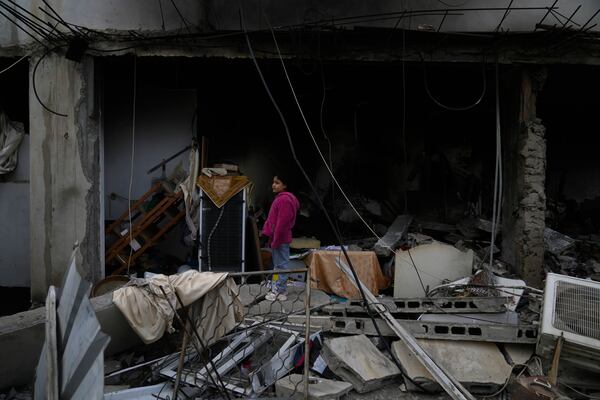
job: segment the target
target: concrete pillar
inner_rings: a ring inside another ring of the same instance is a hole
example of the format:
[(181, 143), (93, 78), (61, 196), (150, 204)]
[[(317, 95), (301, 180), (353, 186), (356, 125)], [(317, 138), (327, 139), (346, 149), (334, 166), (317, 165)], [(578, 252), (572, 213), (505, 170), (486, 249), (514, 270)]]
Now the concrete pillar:
[(515, 266), (517, 271), (528, 284), (538, 287), (542, 286), (544, 249), (543, 232), (545, 228), (545, 214), (546, 206), (545, 183), (546, 157), (545, 128), (536, 116), (536, 100), (545, 80), (545, 69), (523, 69), (513, 74), (513, 94), (507, 93), (504, 103), (506, 105), (503, 119), (504, 155), (506, 169), (504, 183), (505, 189), (503, 220), (503, 258)]
[(87, 56), (79, 63), (68, 60), (61, 53), (52, 53), (43, 58), (37, 69), (35, 77), (35, 88), (42, 102), (53, 111), (68, 115), (64, 117), (55, 115), (44, 109), (35, 96), (33, 82), (33, 70), (40, 57), (33, 57), (31, 64), (29, 101), (30, 123), (30, 168), (31, 296), (34, 303), (44, 301), (49, 284), (60, 285), (75, 241), (80, 244), (77, 256), (82, 276), (90, 282), (97, 282), (104, 274), (101, 243), (102, 233), (100, 182), (100, 139), (98, 119), (94, 114), (94, 79), (93, 58)]

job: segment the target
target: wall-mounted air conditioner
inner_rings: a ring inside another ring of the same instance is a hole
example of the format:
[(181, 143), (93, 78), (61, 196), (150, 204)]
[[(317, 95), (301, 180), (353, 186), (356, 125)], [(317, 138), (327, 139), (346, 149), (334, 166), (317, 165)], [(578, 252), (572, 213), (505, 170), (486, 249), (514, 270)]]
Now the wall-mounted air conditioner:
[(537, 349), (538, 354), (548, 358), (552, 357), (556, 342), (561, 335), (564, 339), (560, 360), (583, 368), (600, 371), (600, 282), (591, 281), (557, 274), (549, 273), (546, 280), (542, 313), (542, 320)]

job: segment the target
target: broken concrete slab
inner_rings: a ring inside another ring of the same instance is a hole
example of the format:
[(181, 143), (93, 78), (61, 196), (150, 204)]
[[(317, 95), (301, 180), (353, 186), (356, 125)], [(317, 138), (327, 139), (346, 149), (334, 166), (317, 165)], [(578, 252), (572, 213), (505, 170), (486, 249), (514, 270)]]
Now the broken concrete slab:
[(385, 235), (377, 241), (373, 249), (378, 256), (387, 257), (391, 255), (391, 249), (396, 249), (401, 240), (406, 236), (409, 227), (412, 221), (413, 217), (409, 215), (399, 215), (394, 221), (387, 231)]
[[(337, 400), (352, 390), (353, 386), (349, 383), (341, 381), (336, 381), (318, 377), (309, 377), (308, 394), (308, 399), (329, 400)], [(277, 396), (282, 398), (297, 399), (304, 399), (304, 386), (303, 375), (297, 374), (291, 374), (277, 381), (275, 385)]]
[(430, 289), (439, 285), (446, 279), (452, 281), (466, 276), (470, 276), (472, 272), (474, 254), (472, 250), (462, 252), (453, 246), (434, 241), (433, 243), (420, 245), (406, 251), (400, 251), (396, 253), (395, 277), (394, 282), (394, 297), (423, 297), (428, 295), (418, 283), (421, 279), (424, 286)]
[(364, 335), (357, 335), (326, 340), (323, 348), (322, 355), (330, 369), (338, 376), (351, 383), (356, 391), (362, 393), (368, 392), (379, 387), (385, 382), (392, 380), (400, 376), (400, 371), (396, 365), (382, 354), (368, 338)]
[[(495, 386), (504, 384), (510, 375), (512, 368), (507, 362), (495, 343), (491, 343), (464, 341), (460, 342), (445, 340), (418, 339), (419, 343), (428, 354), (460, 382), (472, 391), (482, 390), (487, 391)], [(392, 344), (392, 349), (402, 365), (405, 373), (413, 380), (430, 388), (440, 389), (438, 385), (430, 374), (401, 341), (397, 341)]]

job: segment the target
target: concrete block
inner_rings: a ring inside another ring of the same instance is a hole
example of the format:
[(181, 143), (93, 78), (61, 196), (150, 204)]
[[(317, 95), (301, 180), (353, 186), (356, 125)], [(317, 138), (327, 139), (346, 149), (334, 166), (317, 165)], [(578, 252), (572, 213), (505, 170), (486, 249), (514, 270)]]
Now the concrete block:
[(357, 335), (326, 340), (321, 354), (329, 367), (335, 374), (346, 381), (351, 383), (356, 391), (360, 393), (368, 392), (381, 386), (383, 382), (395, 379), (400, 375), (400, 371), (394, 363), (383, 355), (365, 335)]
[[(504, 384), (511, 373), (511, 367), (507, 362), (495, 343), (474, 342), (464, 341), (460, 342), (443, 340), (418, 339), (419, 343), (429, 356), (445, 369), (460, 382), (472, 391), (477, 391), (478, 386), (481, 390), (487, 391), (492, 387)], [(425, 368), (408, 349), (403, 342), (397, 341), (392, 344), (392, 349), (402, 365), (405, 373), (414, 381), (437, 387), (433, 378)]]
[(473, 251), (462, 252), (453, 246), (438, 242), (434, 242), (430, 244), (418, 245), (409, 251), (400, 251), (396, 252), (394, 287), (394, 297), (422, 297), (426, 296), (419, 282), (419, 278), (414, 266), (420, 271), (420, 277), (425, 287), (432, 288), (441, 284), (445, 278), (451, 281), (472, 275), (473, 259)]
[[(313, 377), (309, 377), (308, 394), (308, 399), (331, 400), (337, 400), (352, 390), (352, 384), (341, 381), (336, 381), (323, 378)], [(304, 388), (303, 375), (297, 374), (291, 374), (277, 381), (275, 386), (277, 397), (293, 399), (304, 399)]]

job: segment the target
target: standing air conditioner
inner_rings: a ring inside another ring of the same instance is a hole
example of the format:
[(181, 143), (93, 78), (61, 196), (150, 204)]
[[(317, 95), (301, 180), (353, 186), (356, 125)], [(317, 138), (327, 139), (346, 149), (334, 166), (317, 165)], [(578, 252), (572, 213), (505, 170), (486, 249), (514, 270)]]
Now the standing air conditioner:
[(247, 190), (243, 189), (225, 203), (222, 207), (218, 208), (204, 191), (200, 188), (199, 236), (199, 271), (228, 272), (245, 272), (245, 237), (247, 210)]
[(548, 358), (552, 357), (556, 342), (562, 334), (564, 340), (561, 353), (561, 360), (583, 368), (600, 372), (600, 282), (591, 281), (557, 274), (549, 273), (546, 279), (540, 334), (537, 347), (537, 353)]

